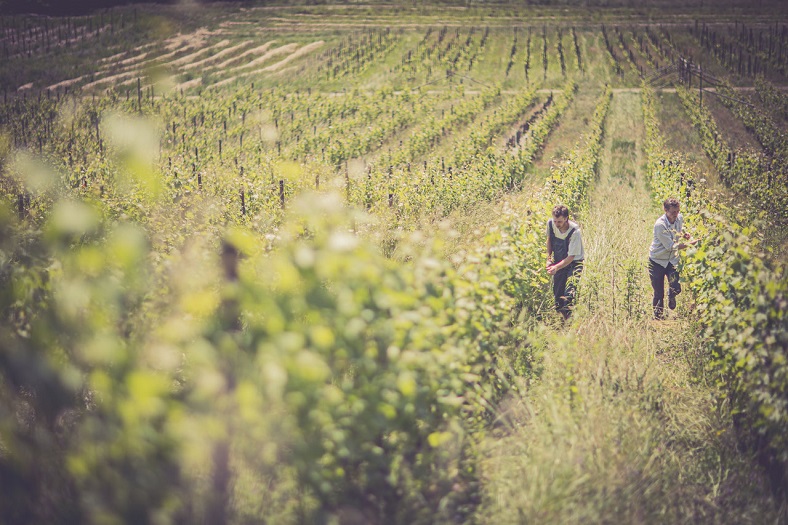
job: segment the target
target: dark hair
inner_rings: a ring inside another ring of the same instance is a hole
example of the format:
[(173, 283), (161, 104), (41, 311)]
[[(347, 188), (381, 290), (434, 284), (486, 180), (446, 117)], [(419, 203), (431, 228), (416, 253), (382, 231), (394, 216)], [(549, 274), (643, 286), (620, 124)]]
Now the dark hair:
[(552, 211), (552, 216), (557, 218), (559, 217), (563, 217), (568, 218), (569, 212), (568, 208), (564, 205), (555, 205)]
[(663, 203), (663, 209), (667, 211), (668, 209), (681, 207), (679, 202), (678, 199), (671, 197), (672, 198), (667, 198)]

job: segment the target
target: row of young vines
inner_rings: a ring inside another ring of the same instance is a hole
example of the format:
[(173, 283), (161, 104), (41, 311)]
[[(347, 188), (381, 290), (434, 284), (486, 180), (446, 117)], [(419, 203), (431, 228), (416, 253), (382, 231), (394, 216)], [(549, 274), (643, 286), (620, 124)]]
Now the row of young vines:
[(788, 341), (788, 282), (785, 265), (772, 261), (763, 253), (754, 224), (740, 224), (737, 212), (717, 200), (705, 187), (688, 187), (687, 181), (693, 179), (692, 170), (684, 159), (666, 147), (659, 128), (654, 93), (644, 86), (643, 105), (647, 134), (646, 146), (648, 173), (657, 201), (677, 194), (681, 196), (687, 227), (700, 242), (687, 252), (684, 264), (685, 282), (695, 301), (695, 312), (707, 363), (719, 385), (721, 400), (729, 405), (742, 441), (757, 451), (771, 478), (773, 488), (778, 491), (784, 490), (788, 464), (786, 437), (788, 429), (788, 363), (784, 357)]
[(702, 146), (713, 163), (724, 183), (735, 192), (745, 195), (760, 209), (768, 210), (776, 220), (780, 218), (780, 210), (784, 210), (788, 204), (788, 191), (784, 183), (785, 172), (777, 164), (772, 172), (770, 159), (764, 155), (750, 150), (738, 150), (731, 147), (718, 129), (715, 119), (707, 107), (701, 104), (693, 94), (685, 88), (678, 86), (677, 92), (693, 124), (700, 134)]
[[(478, 482), (472, 453), (476, 431), (483, 429), (498, 399), (512, 386), (511, 375), (529, 374), (531, 354), (526, 345), (523, 321), (542, 312), (547, 281), (543, 268), (543, 220), (555, 200), (579, 207), (595, 164), (610, 92), (604, 92), (584, 152), (555, 172), (547, 191), (532, 198), (527, 214), (507, 215), (479, 253), (456, 268), (404, 242), (401, 250), (414, 250), (409, 265), (397, 264), (352, 231), (358, 226), (337, 197), (304, 197), (283, 223), (275, 240), (259, 238), (252, 229), (204, 216), (216, 203), (207, 195), (184, 206), (160, 192), (142, 191), (139, 202), (148, 204), (144, 229), (134, 213), (108, 213), (106, 195), (130, 195), (122, 177), (106, 177), (102, 194), (72, 193), (48, 172), (35, 191), (44, 204), (35, 220), (13, 213), (14, 202), (5, 194), (0, 218), (3, 231), (0, 306), (6, 324), (0, 329), (2, 382), (0, 408), (4, 453), (0, 459), (0, 479), (7, 495), (0, 510), (11, 521), (26, 522), (68, 516), (75, 521), (225, 521), (230, 511), (245, 519), (273, 519), (285, 512), (300, 513), (302, 522), (336, 516), (349, 504), (370, 516), (410, 522), (458, 521), (472, 513)], [(532, 92), (519, 97), (486, 124), (473, 150), (463, 153), (462, 184), (493, 184), (501, 193), (522, 170), (523, 157), (486, 148), (493, 135), (531, 103)], [(181, 220), (178, 234), (191, 239), (177, 250), (162, 249), (153, 239), (174, 219)], [(130, 151), (102, 161), (109, 173), (142, 170)], [(261, 508), (242, 489), (245, 482), (274, 485)], [(296, 510), (277, 500), (289, 485)], [(560, 97), (569, 101), (577, 85), (570, 83)], [(553, 125), (567, 102), (561, 102), (549, 121)], [(33, 162), (14, 166), (21, 172), (39, 167)], [(494, 167), (501, 180), (488, 177)]]

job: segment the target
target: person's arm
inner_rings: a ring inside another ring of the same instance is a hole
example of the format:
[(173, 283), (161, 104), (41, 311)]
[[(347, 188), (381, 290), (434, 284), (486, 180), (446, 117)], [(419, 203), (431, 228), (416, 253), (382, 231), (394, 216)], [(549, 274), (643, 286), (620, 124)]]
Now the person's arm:
[(683, 233), (681, 237), (689, 242), (680, 242), (676, 247), (677, 250), (681, 250), (686, 248), (689, 246), (693, 246), (698, 243), (698, 239), (691, 240), (690, 241), (691, 237), (688, 233)]
[[(683, 233), (681, 226), (673, 235), (675, 231), (660, 225), (655, 227), (655, 234), (666, 249), (672, 252), (675, 248), (676, 251), (685, 249), (690, 245), (694, 245), (699, 241), (693, 240), (687, 243), (681, 242), (676, 243), (676, 240), (681, 239), (689, 240), (692, 237), (687, 233)], [(683, 225), (683, 221), (681, 221), (680, 225)]]
[(677, 220), (677, 227), (675, 233), (677, 234), (674, 236), (675, 242), (679, 243), (675, 245), (676, 251), (681, 250), (687, 247), (688, 245), (687, 243), (681, 242), (681, 239), (687, 240), (691, 238), (688, 233), (683, 232), (683, 218), (681, 214), (679, 214)]
[(567, 266), (573, 262), (575, 257), (574, 255), (570, 255), (561, 261), (547, 268), (548, 273), (552, 275), (557, 271)]
[(570, 239), (567, 255), (572, 255), (575, 259), (579, 259), (583, 257), (584, 253), (582, 245), (582, 237), (581, 232), (578, 227), (574, 232)]
[(550, 227), (552, 226), (548, 220), (547, 233), (547, 239), (546, 244), (547, 254), (546, 263), (546, 267), (548, 268), (552, 265), (553, 250), (551, 242)]
[(674, 248), (674, 240), (672, 232), (662, 224), (656, 224), (654, 230), (654, 236), (667, 251), (672, 252)]
[(552, 249), (551, 240), (549, 236), (548, 235), (547, 242), (547, 253), (546, 266), (549, 267), (552, 263), (553, 250)]

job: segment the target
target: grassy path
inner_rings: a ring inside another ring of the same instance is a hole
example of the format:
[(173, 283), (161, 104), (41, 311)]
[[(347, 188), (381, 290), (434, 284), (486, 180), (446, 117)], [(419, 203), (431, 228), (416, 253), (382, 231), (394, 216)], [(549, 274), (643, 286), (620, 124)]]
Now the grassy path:
[(656, 326), (649, 318), (650, 290), (644, 264), (653, 222), (660, 212), (651, 204), (642, 166), (642, 119), (638, 93), (616, 93), (608, 118), (598, 181), (587, 213), (581, 217), (587, 258), (584, 299), (567, 329), (536, 328), (529, 343), (542, 354), (540, 377), (501, 406), (498, 423), (482, 445), (483, 502), (478, 518), (483, 523), (775, 523), (774, 511), (761, 476), (753, 461), (737, 452), (729, 417), (723, 405), (718, 407), (712, 386), (706, 383), (695, 344), (696, 335), (682, 314), (690, 299), (681, 295), (675, 319)]

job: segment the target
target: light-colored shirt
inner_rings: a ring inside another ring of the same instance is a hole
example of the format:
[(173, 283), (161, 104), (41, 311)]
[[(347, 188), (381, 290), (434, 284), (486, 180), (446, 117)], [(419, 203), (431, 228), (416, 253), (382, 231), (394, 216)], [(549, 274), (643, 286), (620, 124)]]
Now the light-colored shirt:
[(679, 239), (683, 224), (683, 216), (679, 213), (674, 223), (670, 224), (667, 218), (664, 214), (655, 221), (653, 233), (653, 240), (649, 252), (649, 258), (663, 267), (667, 267), (670, 262), (675, 268), (678, 264), (679, 260), (677, 250), (673, 247)]
[[(566, 239), (566, 238), (573, 227), (575, 230), (569, 242), (568, 251), (568, 256), (574, 256), (574, 261), (584, 260), (584, 253), (582, 239), (580, 229), (578, 224), (572, 221), (569, 221), (569, 228), (564, 232), (560, 232), (554, 221), (548, 221), (548, 228), (551, 223), (554, 235), (554, 236), (562, 240)], [(561, 261), (555, 261), (556, 263)], [(549, 235), (549, 230), (547, 234)]]

